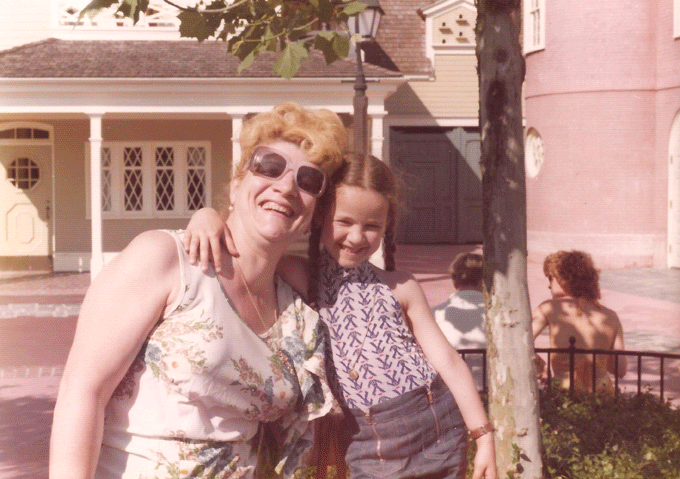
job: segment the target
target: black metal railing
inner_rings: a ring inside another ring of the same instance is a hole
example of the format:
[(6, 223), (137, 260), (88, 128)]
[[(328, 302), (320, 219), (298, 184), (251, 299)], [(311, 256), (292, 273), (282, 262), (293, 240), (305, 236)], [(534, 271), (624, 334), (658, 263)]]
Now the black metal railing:
[[(667, 360), (680, 360), (680, 354), (639, 351), (617, 350), (583, 349), (575, 347), (576, 338), (570, 337), (570, 346), (566, 348), (535, 348), (535, 353), (547, 353), (547, 370), (548, 376), (547, 387), (551, 388), (552, 380), (551, 355), (556, 354), (569, 354), (569, 389), (573, 394), (574, 384), (575, 360), (576, 354), (587, 354), (593, 356), (592, 367), (592, 390), (596, 391), (596, 356), (601, 355), (614, 356), (615, 369), (614, 374), (614, 384), (615, 394), (620, 394), (618, 360), (619, 356), (635, 357), (637, 361), (637, 394), (642, 393), (642, 379), (643, 371), (642, 362), (643, 358), (657, 358), (659, 363), (658, 375), (659, 379), (659, 395), (662, 402), (664, 400), (665, 392), (665, 365)], [(462, 349), (458, 350), (465, 361), (468, 356), (481, 356), (482, 380), (482, 393), (488, 393), (487, 378), (487, 364), (486, 349), (476, 348), (478, 349)]]

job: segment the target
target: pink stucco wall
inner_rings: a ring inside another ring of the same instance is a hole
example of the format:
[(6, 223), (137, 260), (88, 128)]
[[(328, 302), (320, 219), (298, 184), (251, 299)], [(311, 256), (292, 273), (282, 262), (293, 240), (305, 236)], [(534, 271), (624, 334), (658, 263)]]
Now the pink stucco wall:
[(529, 256), (540, 262), (545, 255), (557, 249), (581, 249), (591, 252), (599, 267), (666, 266), (668, 179), (667, 157), (670, 126), (680, 107), (680, 40), (674, 40), (672, 33), (672, 0), (601, 2), (586, 0), (552, 0), (546, 4), (546, 49), (527, 55), (526, 98), (526, 126), (537, 130), (544, 143), (545, 161), (536, 177), (527, 179)]

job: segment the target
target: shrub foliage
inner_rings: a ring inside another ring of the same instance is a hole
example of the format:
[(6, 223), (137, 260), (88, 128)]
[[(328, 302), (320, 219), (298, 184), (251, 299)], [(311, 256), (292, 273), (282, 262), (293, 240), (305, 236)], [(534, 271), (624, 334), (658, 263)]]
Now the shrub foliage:
[[(650, 394), (633, 395), (601, 396), (590, 394), (576, 394), (572, 396), (556, 387), (549, 391), (540, 391), (540, 414), (544, 448), (543, 453), (544, 479), (680, 479), (680, 410)], [(467, 479), (472, 477), (472, 464), (476, 445), (471, 441), (468, 457)], [(518, 476), (499, 471), (499, 478), (513, 478)]]

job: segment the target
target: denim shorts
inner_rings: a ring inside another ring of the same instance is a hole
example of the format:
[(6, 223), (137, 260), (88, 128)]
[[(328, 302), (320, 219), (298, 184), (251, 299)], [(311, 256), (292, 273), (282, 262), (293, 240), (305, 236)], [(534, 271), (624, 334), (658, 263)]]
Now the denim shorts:
[(424, 386), (374, 406), (367, 412), (356, 409), (348, 409), (343, 432), (350, 434), (346, 460), (351, 479), (380, 478), (398, 479), (415, 478), (437, 479), (441, 478), (462, 479), (465, 475), (467, 463), (467, 430), (455, 400), (441, 378), (437, 376), (429, 387)]

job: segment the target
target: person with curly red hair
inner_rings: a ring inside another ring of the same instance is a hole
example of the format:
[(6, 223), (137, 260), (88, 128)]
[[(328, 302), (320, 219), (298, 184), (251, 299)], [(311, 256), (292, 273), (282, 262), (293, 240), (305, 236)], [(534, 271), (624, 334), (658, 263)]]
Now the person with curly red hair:
[[(540, 304), (533, 313), (532, 326), (534, 339), (547, 327), (549, 328), (550, 348), (568, 348), (570, 336), (576, 339), (575, 347), (580, 349), (623, 350), (624, 345), (622, 325), (616, 313), (600, 304), (599, 274), (589, 254), (581, 251), (558, 251), (547, 256), (544, 261), (543, 270), (548, 280), (552, 298)], [(593, 354), (577, 354), (575, 358), (574, 383), (574, 390), (580, 392), (593, 392), (593, 384), (596, 392), (613, 393), (614, 389), (609, 373), (623, 377), (626, 372), (626, 357), (603, 354), (596, 356), (595, 377), (593, 381)], [(569, 388), (569, 356), (566, 352), (551, 356), (551, 365), (555, 377), (563, 388)], [(545, 362), (537, 355), (539, 376), (546, 377)]]

